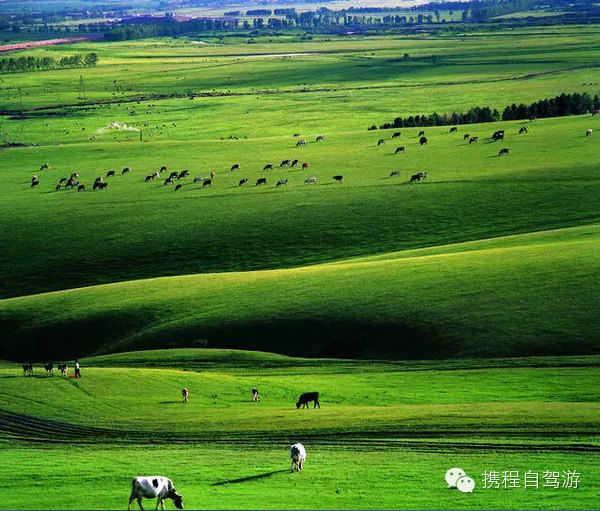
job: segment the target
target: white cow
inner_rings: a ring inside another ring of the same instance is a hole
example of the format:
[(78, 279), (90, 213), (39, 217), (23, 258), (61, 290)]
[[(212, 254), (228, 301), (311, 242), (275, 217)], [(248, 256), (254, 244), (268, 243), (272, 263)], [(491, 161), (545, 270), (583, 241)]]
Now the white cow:
[(310, 177), (305, 180), (305, 184), (313, 184), (317, 182), (317, 178), (315, 177)]
[(586, 136), (591, 136), (593, 132), (594, 131), (590, 128), (591, 129), (587, 129), (586, 132)]
[(177, 493), (171, 480), (162, 476), (142, 476), (132, 479), (132, 488), (129, 503), (128, 510), (131, 510), (132, 501), (137, 500), (140, 509), (143, 510), (142, 503), (142, 498), (157, 498), (156, 509), (165, 509), (164, 504), (164, 500), (168, 498), (173, 501), (177, 509), (183, 509), (183, 498)]
[(290, 448), (290, 456), (292, 464), (292, 471), (296, 470), (300, 472), (303, 468), (303, 465), (306, 460), (306, 455), (307, 457), (306, 451), (304, 447), (301, 443), (295, 443)]

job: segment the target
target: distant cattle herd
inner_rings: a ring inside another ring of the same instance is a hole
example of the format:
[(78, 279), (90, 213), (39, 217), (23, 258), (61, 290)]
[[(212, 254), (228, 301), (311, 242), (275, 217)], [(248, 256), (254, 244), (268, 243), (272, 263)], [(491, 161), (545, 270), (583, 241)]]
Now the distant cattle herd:
[[(174, 191), (178, 191), (191, 184), (199, 184), (203, 188), (212, 187), (216, 181), (217, 173), (213, 170), (206, 176), (197, 175), (190, 181), (186, 181), (190, 174), (188, 168), (180, 171), (171, 171), (164, 180), (163, 186), (174, 184)], [(57, 192), (68, 189), (74, 189), (81, 193), (89, 189), (87, 185), (79, 181), (79, 173), (73, 172), (67, 177), (62, 177), (54, 187)], [(109, 186), (108, 178), (114, 178), (118, 175), (116, 170), (112, 169), (107, 171), (105, 175), (96, 177), (91, 188), (93, 190), (106, 190)], [(306, 171), (309, 167), (309, 162), (301, 162), (298, 158), (282, 159), (278, 166), (280, 168), (300, 168)], [(38, 173), (31, 177), (30, 188), (38, 188), (41, 183), (41, 176), (51, 169), (50, 163), (46, 162), (41, 165)], [(168, 172), (167, 166), (163, 165), (160, 169), (145, 176), (143, 180), (147, 183), (160, 179), (162, 174)], [(490, 140), (494, 142), (505, 140), (506, 130), (498, 130), (491, 133)], [(427, 176), (427, 172), (423, 171), (416, 174), (410, 174), (409, 183), (423, 181)], [(424, 130), (420, 130), (417, 137), (418, 145), (425, 146), (429, 141)], [(290, 184), (290, 178), (277, 178), (274, 182), (275, 189)], [(468, 133), (464, 133), (461, 138), (471, 144), (478, 142), (478, 136)], [(304, 185), (317, 184), (317, 176), (310, 176), (304, 179)], [(256, 187), (268, 185), (267, 177), (259, 177), (255, 182)], [(275, 163), (269, 162), (262, 167), (263, 172), (274, 171)], [(337, 174), (331, 177), (335, 183), (344, 183), (344, 175)], [(242, 168), (241, 163), (233, 163), (230, 168), (230, 172), (239, 172)], [(395, 147), (393, 154), (405, 153), (407, 149), (406, 145)], [(498, 151), (498, 156), (508, 156), (510, 152), (509, 148), (503, 147)], [(249, 177), (242, 177), (237, 186), (242, 187), (250, 183)], [(123, 167), (120, 172), (121, 177), (132, 173), (132, 169), (128, 167)], [(397, 139), (402, 136), (402, 132), (396, 131), (390, 135), (389, 140)], [(529, 131), (527, 126), (523, 126), (518, 129), (518, 134), (525, 134)], [(308, 143), (306, 139), (300, 139), (296, 142), (296, 146), (304, 146)], [(393, 170), (388, 177), (400, 177), (400, 170)], [(377, 147), (384, 145), (388, 139), (380, 138), (377, 142)], [(325, 141), (325, 135), (317, 135), (315, 142)], [(458, 133), (458, 127), (454, 126), (450, 128), (449, 133)], [(591, 128), (585, 131), (586, 138), (591, 136), (593, 132)], [(299, 137), (300, 133), (295, 133), (293, 137)]]

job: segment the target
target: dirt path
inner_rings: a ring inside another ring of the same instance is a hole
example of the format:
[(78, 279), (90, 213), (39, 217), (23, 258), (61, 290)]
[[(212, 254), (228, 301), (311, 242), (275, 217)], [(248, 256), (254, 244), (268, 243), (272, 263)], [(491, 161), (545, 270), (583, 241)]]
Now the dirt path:
[(96, 40), (102, 37), (101, 35), (97, 35), (93, 36), (87, 36), (53, 39), (23, 42), (5, 45), (0, 45), (0, 53), (5, 52), (28, 49), (46, 46), (63, 44), (74, 43), (84, 41)]

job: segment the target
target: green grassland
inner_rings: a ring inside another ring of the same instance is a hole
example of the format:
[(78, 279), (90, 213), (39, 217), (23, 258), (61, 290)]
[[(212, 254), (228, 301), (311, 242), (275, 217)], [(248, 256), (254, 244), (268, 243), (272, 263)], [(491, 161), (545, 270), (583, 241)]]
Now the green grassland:
[[(598, 357), (580, 357), (568, 368), (563, 360), (537, 359), (532, 367), (529, 359), (498, 360), (486, 362), (465, 361), (459, 369), (452, 360), (420, 364), (296, 359), (253, 352), (228, 352), (201, 349), (127, 353), (83, 360), (83, 378), (78, 381), (58, 376), (21, 376), (19, 367), (4, 366), (0, 371), (3, 391), (0, 395), (0, 434), (5, 443), (0, 473), (7, 482), (3, 504), (10, 508), (119, 508), (127, 502), (129, 479), (137, 473), (169, 473), (190, 508), (454, 508), (465, 509), (515, 507), (591, 508), (600, 483), (597, 456), (598, 389), (594, 382)], [(582, 475), (581, 489), (484, 490), (480, 480), (483, 470), (539, 470), (578, 470)], [(470, 496), (447, 490), (442, 476), (452, 464), (463, 466), (477, 481), (478, 489)], [(286, 449), (293, 440), (302, 440), (310, 453), (304, 474), (289, 473)], [(295, 410), (294, 401), (300, 392), (318, 387), (322, 396), (322, 409)], [(248, 392), (254, 385), (261, 389), (261, 402), (251, 403)], [(183, 385), (190, 389), (190, 402), (183, 406), (178, 397)], [(141, 363), (152, 363), (154, 367), (126, 368)], [(143, 442), (152, 442), (153, 448), (138, 446)], [(23, 484), (32, 490), (23, 495)], [(302, 495), (291, 501), (290, 494)]]
[[(464, 126), (451, 135), (447, 127), (427, 128), (428, 146), (419, 147), (416, 129), (407, 129), (393, 142), (389, 131), (366, 131), (369, 125), (412, 113), (460, 111), (476, 105), (497, 107), (574, 90), (597, 92), (596, 27), (560, 29), (551, 34), (522, 30), (479, 37), (358, 37), (298, 43), (291, 37), (247, 45), (239, 38), (197, 46), (184, 39), (51, 47), (25, 52), (37, 55), (97, 51), (102, 59), (98, 68), (4, 75), (0, 108), (19, 110), (21, 89), (26, 116), (4, 116), (1, 129), (14, 140), (36, 146), (2, 149), (2, 175), (7, 179), (0, 196), (5, 213), (0, 220), (2, 295), (0, 322), (4, 334), (0, 352), (10, 358), (81, 355), (142, 347), (186, 346), (205, 338), (210, 346), (255, 349), (298, 355), (431, 358), (458, 356), (560, 355), (597, 353), (598, 323), (594, 308), (598, 262), (598, 145), (585, 131), (599, 122), (588, 116), (530, 121), (528, 135), (517, 135), (521, 122)], [(58, 180), (76, 170), (89, 188), (95, 177), (126, 166), (133, 168), (132, 174), (113, 178), (106, 192), (53, 191)], [(190, 178), (178, 193), (161, 182), (144, 183), (144, 177), (164, 164), (171, 170), (190, 169)], [(296, 158), (311, 165), (307, 171), (277, 167), (280, 160)], [(213, 169), (218, 174), (211, 189), (190, 182), (193, 175), (207, 176)], [(114, 120), (142, 130), (144, 143), (137, 132), (105, 129)], [(499, 127), (508, 131), (505, 142), (490, 143), (489, 135)], [(428, 181), (409, 185), (410, 175), (426, 169)], [(79, 75), (83, 74), (87, 100), (77, 100)], [(39, 172), (42, 185), (32, 191), (28, 180)], [(191, 91), (201, 95), (193, 100), (169, 96)], [(465, 131), (481, 138), (476, 145), (463, 141)], [(295, 131), (310, 142), (297, 149)], [(252, 186), (263, 175), (270, 181), (266, 187)], [(510, 147), (510, 157), (498, 157), (499, 147)], [(304, 185), (307, 176), (317, 176), (317, 186)], [(280, 177), (289, 179), (288, 187), (274, 187)], [(41, 162), (51, 162), (51, 170), (38, 172)], [(400, 179), (388, 178), (392, 169), (401, 169)], [(264, 163), (275, 163), (276, 170), (263, 172)], [(333, 184), (335, 174), (343, 174), (344, 184)], [(406, 147), (405, 154), (393, 155), (398, 144)], [(310, 53), (291, 57), (270, 57), (289, 53)], [(325, 142), (313, 142), (319, 133), (326, 134)], [(233, 162), (241, 164), (241, 171), (230, 172)], [(236, 186), (243, 176), (251, 186)]]
[[(21, 509), (121, 508), (126, 505), (132, 476), (158, 473), (173, 478), (189, 509), (407, 508), (412, 509), (592, 509), (600, 489), (598, 376), (600, 325), (597, 309), (600, 264), (599, 117), (586, 116), (461, 126), (452, 134), (447, 127), (425, 128), (429, 143), (421, 148), (416, 127), (391, 140), (392, 131), (366, 131), (394, 117), (533, 101), (567, 92), (599, 93), (598, 27), (556, 27), (543, 31), (522, 29), (483, 34), (351, 37), (321, 36), (302, 42), (300, 33), (249, 38), (163, 39), (118, 43), (84, 43), (19, 52), (35, 56), (98, 52), (101, 63), (95, 68), (0, 75), (0, 132), (5, 140), (27, 145), (0, 149), (0, 357), (12, 361), (83, 360), (83, 379), (44, 375), (40, 367), (28, 378), (14, 362), (0, 362), (0, 442), (3, 507)], [(483, 470), (579, 471), (581, 488), (483, 489)], [(110, 169), (118, 170), (106, 191), (54, 190), (59, 179), (77, 171), (87, 186)], [(477, 482), (471, 496), (447, 489), (442, 476), (450, 466), (463, 467)], [(181, 190), (143, 178), (164, 165), (170, 170), (191, 170)], [(287, 449), (296, 440), (306, 444), (309, 459), (303, 474), (290, 473)], [(299, 392), (319, 390), (322, 409), (295, 410)], [(217, 172), (211, 188), (192, 183), (193, 176), (205, 176)], [(286, 158), (309, 163), (308, 170), (278, 166)], [(107, 129), (112, 121), (124, 123), (141, 132)], [(507, 130), (503, 143), (489, 140), (496, 128)], [(410, 184), (411, 174), (427, 170), (428, 180)], [(248, 391), (257, 385), (262, 402), (252, 404)], [(180, 403), (181, 387), (190, 388), (190, 403)], [(40, 188), (29, 188), (32, 174), (40, 176)], [(465, 133), (480, 137), (474, 145), (462, 140)], [(309, 143), (297, 149), (295, 132)], [(268, 177), (266, 187), (253, 186), (259, 177)], [(86, 98), (80, 99), (80, 74)]]

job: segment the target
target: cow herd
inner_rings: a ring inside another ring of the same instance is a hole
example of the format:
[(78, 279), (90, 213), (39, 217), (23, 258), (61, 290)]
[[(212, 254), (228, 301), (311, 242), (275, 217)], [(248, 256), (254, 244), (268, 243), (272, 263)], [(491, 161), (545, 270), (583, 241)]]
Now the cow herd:
[[(211, 171), (209, 176), (204, 177), (197, 175), (190, 182), (185, 180), (189, 177), (189, 169), (178, 171), (173, 171), (164, 179), (163, 186), (174, 184), (174, 191), (178, 191), (190, 184), (200, 184), (202, 188), (212, 187), (215, 181), (216, 171)], [(57, 192), (66, 189), (74, 189), (80, 192), (88, 190), (86, 184), (79, 181), (79, 175), (76, 171), (69, 176), (61, 178), (55, 186)], [(105, 175), (96, 177), (92, 186), (92, 190), (106, 190), (109, 186), (107, 179), (117, 176), (117, 170), (109, 170)], [(298, 158), (282, 159), (278, 168), (300, 168), (304, 170), (309, 169), (309, 163), (305, 161), (301, 163)], [(144, 177), (144, 182), (149, 183), (161, 178), (162, 173), (167, 172), (167, 166), (162, 166), (161, 168)], [(490, 138), (491, 142), (504, 141), (506, 134), (506, 130), (497, 130), (492, 133)], [(388, 139), (380, 138), (377, 142), (377, 147), (385, 145), (388, 140), (399, 139), (403, 133), (395, 130)], [(461, 139), (469, 144), (478, 143), (479, 137), (469, 133), (464, 133)], [(427, 176), (427, 172), (420, 172), (411, 176), (408, 182), (412, 183), (424, 180)], [(428, 144), (428, 139), (425, 134), (425, 130), (420, 130), (417, 136), (419, 145), (424, 146)], [(289, 185), (289, 178), (279, 178), (274, 181), (274, 187), (278, 188)], [(40, 176), (36, 174), (31, 177), (30, 188), (36, 188), (40, 186)], [(268, 185), (267, 177), (259, 177), (254, 183), (255, 188)], [(317, 176), (311, 176), (304, 179), (304, 185), (317, 184)], [(272, 161), (262, 167), (263, 172), (273, 171), (276, 167)], [(238, 188), (251, 184), (249, 178), (244, 177), (238, 181)], [(344, 175), (338, 174), (331, 177), (335, 183), (344, 183)], [(230, 168), (231, 173), (241, 171), (241, 163), (233, 163)], [(395, 147), (393, 154), (406, 153), (406, 145)], [(510, 152), (509, 148), (503, 147), (498, 151), (498, 156), (508, 156)], [(51, 167), (50, 163), (43, 163), (40, 167), (39, 172), (49, 171)], [(133, 173), (130, 167), (125, 167), (119, 172), (123, 176)], [(518, 129), (519, 134), (528, 134), (528, 126), (523, 126)], [(388, 177), (400, 177), (400, 170), (393, 170)], [(305, 139), (299, 139), (295, 145), (300, 146), (307, 144)], [(320, 142), (326, 139), (323, 134), (316, 137), (315, 142)], [(448, 133), (457, 133), (459, 128), (453, 125)], [(586, 129), (585, 136), (592, 136), (592, 129)], [(294, 137), (298, 137), (301, 135), (295, 132)]]

